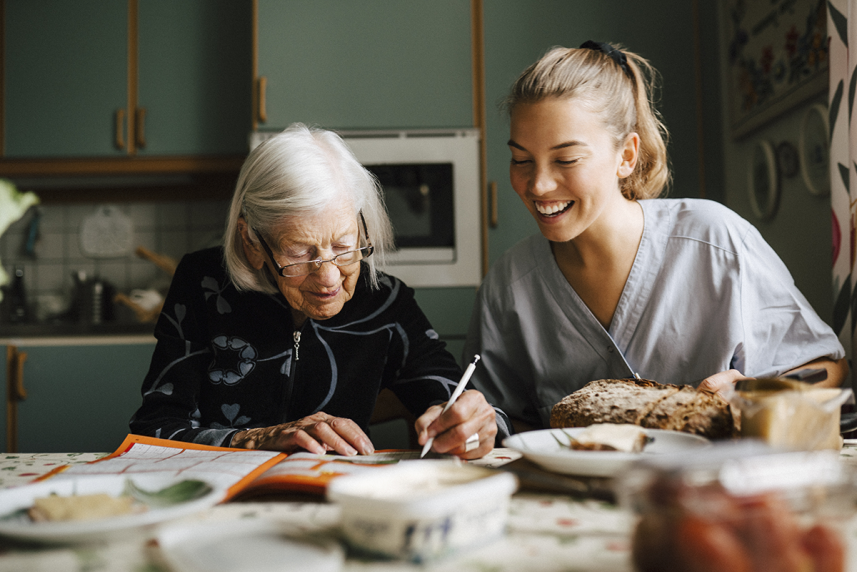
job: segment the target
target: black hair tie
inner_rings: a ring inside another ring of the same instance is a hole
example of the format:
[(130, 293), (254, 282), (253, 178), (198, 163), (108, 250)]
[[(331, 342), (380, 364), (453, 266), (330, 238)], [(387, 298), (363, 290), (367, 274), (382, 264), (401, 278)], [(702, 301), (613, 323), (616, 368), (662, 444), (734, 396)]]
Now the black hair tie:
[(590, 49), (601, 52), (607, 55), (617, 63), (623, 71), (629, 78), (633, 79), (631, 71), (627, 63), (626, 55), (620, 50), (615, 48), (608, 43), (589, 40), (581, 44), (580, 48), (585, 49)]

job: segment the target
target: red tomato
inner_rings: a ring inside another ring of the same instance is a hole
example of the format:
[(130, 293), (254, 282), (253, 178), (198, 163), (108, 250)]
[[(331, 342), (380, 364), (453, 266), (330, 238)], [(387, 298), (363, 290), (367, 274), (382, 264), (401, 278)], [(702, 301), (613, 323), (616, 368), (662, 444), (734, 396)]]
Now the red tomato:
[(822, 525), (815, 525), (803, 534), (803, 545), (811, 557), (814, 567), (813, 572), (845, 572), (845, 549), (841, 540), (836, 532)]
[(707, 520), (697, 516), (687, 515), (680, 519), (677, 525), (675, 541), (675, 556), (670, 568), (663, 569), (687, 572), (752, 572), (751, 561), (740, 540), (729, 527), (721, 523)]
[(773, 495), (768, 494), (742, 500), (743, 517), (737, 529), (752, 559), (754, 572), (812, 572), (811, 560), (802, 543), (802, 533), (795, 518), (785, 502)]

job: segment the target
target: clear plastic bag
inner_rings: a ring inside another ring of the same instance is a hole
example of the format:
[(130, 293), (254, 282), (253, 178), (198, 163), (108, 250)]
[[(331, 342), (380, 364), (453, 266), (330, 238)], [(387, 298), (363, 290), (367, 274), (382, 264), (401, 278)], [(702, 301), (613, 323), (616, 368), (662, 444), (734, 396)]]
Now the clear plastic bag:
[(843, 523), (854, 515), (856, 492), (853, 470), (840, 462), (838, 453), (831, 451), (785, 451), (772, 448), (759, 441), (747, 440), (739, 442), (720, 444), (695, 454), (648, 460), (634, 465), (617, 481), (617, 493), (621, 505), (635, 513), (638, 519), (632, 539), (632, 552), (635, 569), (641, 572), (686, 572), (752, 572), (774, 570), (781, 572), (844, 572), (847, 560), (847, 543), (842, 533)]

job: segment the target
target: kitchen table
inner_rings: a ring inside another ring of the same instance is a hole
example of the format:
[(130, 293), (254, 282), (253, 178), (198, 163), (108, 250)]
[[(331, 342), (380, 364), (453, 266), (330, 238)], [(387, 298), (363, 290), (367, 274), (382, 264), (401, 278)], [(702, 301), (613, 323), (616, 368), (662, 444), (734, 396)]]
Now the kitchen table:
[[(578, 499), (567, 495), (521, 491), (512, 497), (506, 536), (491, 543), (425, 566), (348, 556), (342, 569), (347, 572), (467, 571), (480, 572), (554, 572), (630, 572), (630, 534), (633, 524), (632, 516), (611, 503), (593, 499)], [(172, 572), (153, 540), (156, 530), (152, 529), (132, 539), (77, 546), (52, 546), (24, 545), (0, 539), (0, 572), (49, 571)], [(225, 503), (185, 518), (184, 522), (223, 522), (267, 518), (298, 526), (305, 531), (334, 535), (339, 516), (338, 506), (329, 503), (301, 499), (277, 501)], [(24, 484), (62, 464), (85, 463), (101, 457), (107, 453), (46, 453), (42, 454), (0, 454), (0, 487), (5, 488)], [(846, 524), (845, 537), (849, 544), (849, 571), (857, 571), (857, 517)], [(857, 440), (848, 440), (841, 453), (842, 462), (857, 465)], [(517, 454), (509, 450), (499, 449), (484, 464), (496, 466), (512, 460)]]

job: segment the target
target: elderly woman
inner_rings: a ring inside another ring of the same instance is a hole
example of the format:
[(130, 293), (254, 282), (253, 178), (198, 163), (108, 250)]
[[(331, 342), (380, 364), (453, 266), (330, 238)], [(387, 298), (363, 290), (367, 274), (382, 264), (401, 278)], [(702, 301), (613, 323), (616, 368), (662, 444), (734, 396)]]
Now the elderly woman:
[(349, 455), (373, 453), (374, 447), (366, 433), (379, 391), (388, 387), (417, 418), (415, 427), (420, 445), (433, 437), (433, 451), (478, 459), (493, 448), (499, 421), (504, 436), (508, 422), (475, 390), (467, 391), (441, 416), (442, 408), (461, 376), (460, 368), (417, 305), (412, 289), (378, 269), (392, 243), (392, 230), (377, 182), (335, 133), (296, 124), (256, 148), (243, 165), (232, 201), (223, 248), (216, 247), (186, 255), (179, 264), (155, 331), (157, 345), (142, 388), (143, 402), (129, 424), (134, 433), (211, 445)]

